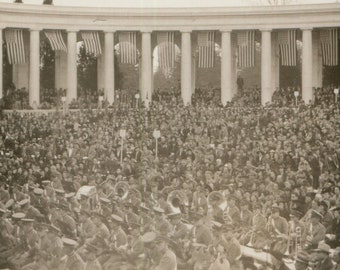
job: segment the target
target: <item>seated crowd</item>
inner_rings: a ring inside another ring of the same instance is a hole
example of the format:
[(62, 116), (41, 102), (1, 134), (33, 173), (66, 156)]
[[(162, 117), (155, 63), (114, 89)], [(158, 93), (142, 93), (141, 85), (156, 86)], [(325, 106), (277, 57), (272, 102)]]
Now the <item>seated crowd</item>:
[[(252, 97), (247, 90), (226, 107), (218, 106), (217, 91), (197, 91), (193, 98), (193, 106), (183, 107), (177, 90), (171, 96), (157, 91), (149, 110), (133, 104), (134, 98), (126, 98), (125, 105), (108, 110), (82, 110), (62, 115), (57, 112), (45, 115), (12, 113), (0, 116), (0, 268), (19, 269), (186, 269), (276, 269), (283, 269), (293, 262), (297, 270), (306, 269), (312, 264), (315, 269), (339, 269), (340, 234), (339, 111), (326, 90), (316, 92), (314, 103), (305, 105), (301, 100), (296, 108), (290, 91), (281, 90), (274, 94), (273, 104), (265, 107), (255, 106), (259, 103), (259, 88)], [(160, 137), (156, 142), (154, 130), (160, 130)]]

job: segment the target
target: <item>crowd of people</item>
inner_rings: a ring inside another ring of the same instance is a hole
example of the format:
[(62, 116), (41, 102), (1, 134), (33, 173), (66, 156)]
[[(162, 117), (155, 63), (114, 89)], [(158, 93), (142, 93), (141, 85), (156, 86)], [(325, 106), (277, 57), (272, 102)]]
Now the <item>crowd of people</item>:
[[(277, 102), (267, 106), (241, 106), (244, 102), (239, 100), (225, 107), (215, 105), (213, 94), (202, 91), (193, 96), (193, 105), (184, 107), (176, 96), (170, 97), (158, 94), (148, 109), (141, 106), (114, 106), (109, 110), (97, 110), (85, 109), (67, 114), (53, 111), (49, 114), (22, 114), (15, 112), (0, 116), (0, 268), (19, 269), (92, 269), (196, 269), (286, 269), (293, 261), (297, 270), (312, 266), (321, 270), (339, 269), (340, 228), (339, 119), (339, 107), (325, 94), (318, 94), (313, 104)], [(262, 254), (266, 254), (265, 260), (258, 257)]]

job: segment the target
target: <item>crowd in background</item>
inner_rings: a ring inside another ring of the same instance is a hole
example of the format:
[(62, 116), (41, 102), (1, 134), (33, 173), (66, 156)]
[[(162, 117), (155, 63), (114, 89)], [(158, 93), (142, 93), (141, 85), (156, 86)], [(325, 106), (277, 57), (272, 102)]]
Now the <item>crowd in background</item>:
[[(0, 264), (13, 269), (121, 269), (222, 269), (230, 269), (256, 269), (254, 262), (241, 258), (241, 246), (249, 242), (241, 237), (248, 232), (260, 233), (264, 230), (271, 235), (265, 241), (280, 238), (285, 244), (291, 236), (290, 225), (298, 221), (302, 231), (300, 251), (308, 251), (307, 261), (319, 259), (321, 267), (339, 267), (339, 257), (330, 258), (330, 248), (336, 249), (340, 244), (340, 183), (339, 110), (330, 89), (317, 89), (314, 104), (305, 105), (302, 101), (295, 107), (292, 88), (275, 92), (273, 104), (263, 107), (250, 105), (259, 104), (259, 90), (244, 90), (234, 103), (224, 107), (218, 105), (217, 91), (206, 91), (202, 89), (195, 92), (192, 106), (182, 107), (178, 90), (172, 95), (156, 92), (149, 110), (131, 103), (135, 100), (126, 98), (125, 106), (114, 106), (112, 110), (99, 111), (87, 109), (63, 115), (55, 111), (45, 115), (12, 113), (1, 116), (0, 127), (0, 254)], [(268, 269), (283, 269), (282, 250), (278, 254), (275, 241), (268, 250), (273, 257), (273, 264)], [(77, 192), (84, 186), (95, 187), (94, 194)], [(153, 130), (160, 130), (160, 137), (156, 143)], [(124, 141), (120, 135), (123, 128), (127, 132)], [(227, 206), (215, 205), (224, 199)]]

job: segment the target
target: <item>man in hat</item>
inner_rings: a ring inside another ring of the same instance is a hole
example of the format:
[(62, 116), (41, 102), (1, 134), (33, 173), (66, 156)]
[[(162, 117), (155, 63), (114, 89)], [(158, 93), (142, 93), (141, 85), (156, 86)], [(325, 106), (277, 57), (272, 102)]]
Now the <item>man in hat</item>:
[(311, 213), (311, 217), (310, 222), (306, 224), (306, 229), (304, 234), (303, 235), (302, 239), (305, 244), (304, 247), (307, 250), (309, 250), (317, 247), (318, 244), (325, 239), (326, 228), (321, 224), (322, 217), (323, 217), (318, 211), (314, 210)]
[(43, 193), (44, 193), (43, 189), (37, 188), (36, 187), (33, 191), (35, 197), (34, 201), (35, 203), (34, 207), (41, 213), (45, 216), (47, 216), (48, 212), (49, 212), (48, 207), (48, 202), (46, 198), (44, 197)]
[(78, 243), (74, 240), (68, 238), (64, 238), (62, 239), (64, 248), (63, 251), (66, 255), (65, 259), (64, 260), (64, 264), (62, 269), (67, 270), (84, 270), (85, 268), (85, 264), (83, 260), (79, 254), (75, 250), (78, 245)]
[(312, 265), (313, 269), (318, 270), (326, 270), (333, 269), (333, 265), (332, 260), (329, 255), (330, 255), (330, 246), (323, 242), (320, 242), (317, 247), (316, 249), (312, 250), (312, 252), (309, 257), (309, 265)]
[(333, 248), (340, 246), (340, 206), (336, 206), (332, 211), (333, 211), (334, 218), (332, 224), (332, 225), (328, 231), (327, 232), (326, 236), (327, 244), (328, 244)]

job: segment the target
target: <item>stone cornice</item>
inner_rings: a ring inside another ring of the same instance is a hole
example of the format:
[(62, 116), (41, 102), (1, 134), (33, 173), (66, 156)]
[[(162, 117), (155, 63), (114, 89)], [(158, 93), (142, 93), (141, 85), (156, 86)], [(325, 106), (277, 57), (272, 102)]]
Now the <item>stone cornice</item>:
[(105, 8), (69, 7), (41, 5), (34, 5), (24, 4), (20, 5), (4, 3), (0, 3), (0, 25), (8, 27), (24, 28), (39, 27), (47, 29), (68, 29), (75, 26), (80, 30), (97, 30), (106, 31), (110, 29), (115, 29), (115, 31), (142, 31), (146, 29), (153, 29), (149, 31), (185, 31), (190, 28), (192, 31), (203, 30), (217, 30), (221, 29), (235, 30), (262, 29), (268, 27), (272, 29), (336, 27), (340, 27), (340, 3), (309, 5), (265, 6), (248, 7), (208, 8), (148, 8), (144, 9), (128, 8)]

